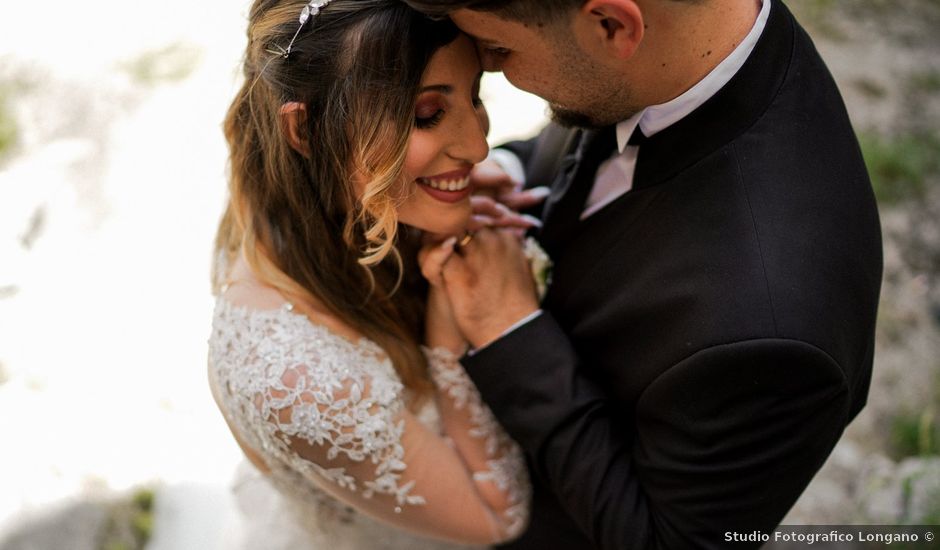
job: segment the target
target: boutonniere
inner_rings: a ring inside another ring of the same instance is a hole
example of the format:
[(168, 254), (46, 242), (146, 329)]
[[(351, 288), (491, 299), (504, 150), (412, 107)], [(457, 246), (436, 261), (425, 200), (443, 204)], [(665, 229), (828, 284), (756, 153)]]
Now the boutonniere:
[(523, 253), (528, 260), (530, 265), (532, 275), (535, 282), (538, 296), (540, 302), (544, 297), (551, 282), (551, 278), (553, 263), (548, 255), (535, 238), (531, 237), (527, 237), (524, 242), (523, 247)]

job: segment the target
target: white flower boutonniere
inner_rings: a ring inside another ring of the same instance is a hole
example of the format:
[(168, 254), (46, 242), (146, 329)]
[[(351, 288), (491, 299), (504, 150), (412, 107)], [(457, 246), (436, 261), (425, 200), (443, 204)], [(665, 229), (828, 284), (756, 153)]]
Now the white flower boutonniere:
[(535, 238), (529, 237), (524, 241), (523, 248), (523, 252), (529, 262), (531, 270), (536, 286), (539, 302), (543, 299), (551, 282), (551, 275), (553, 263), (548, 255)]

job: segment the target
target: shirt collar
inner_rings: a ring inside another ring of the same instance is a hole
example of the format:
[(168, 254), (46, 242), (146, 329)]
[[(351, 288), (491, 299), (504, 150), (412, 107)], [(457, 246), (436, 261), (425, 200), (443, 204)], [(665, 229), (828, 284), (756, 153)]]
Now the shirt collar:
[(757, 43), (766, 25), (770, 9), (771, 0), (757, 0), (762, 4), (760, 12), (752, 28), (742, 42), (720, 63), (699, 82), (681, 95), (663, 104), (647, 107), (631, 117), (617, 124), (616, 130), (619, 152), (623, 152), (636, 127), (639, 126), (644, 135), (649, 137), (668, 127), (692, 112), (704, 103), (728, 83), (744, 64)]

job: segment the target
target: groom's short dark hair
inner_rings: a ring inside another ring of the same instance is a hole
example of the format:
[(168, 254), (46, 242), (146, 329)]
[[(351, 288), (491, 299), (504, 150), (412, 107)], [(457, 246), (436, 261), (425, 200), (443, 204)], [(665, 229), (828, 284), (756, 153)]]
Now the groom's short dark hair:
[(581, 6), (587, 0), (404, 0), (414, 9), (434, 17), (443, 17), (454, 10), (463, 9), (494, 13), (505, 18), (528, 23), (540, 23), (553, 21), (568, 11)]

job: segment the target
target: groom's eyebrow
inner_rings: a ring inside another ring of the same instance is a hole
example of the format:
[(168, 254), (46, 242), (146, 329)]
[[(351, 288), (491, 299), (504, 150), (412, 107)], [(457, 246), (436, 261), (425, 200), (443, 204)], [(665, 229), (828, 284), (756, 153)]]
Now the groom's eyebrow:
[(419, 93), (430, 91), (437, 91), (444, 94), (449, 94), (453, 92), (453, 88), (451, 85), (443, 84), (436, 84), (422, 87), (419, 91)]
[(489, 38), (479, 36), (473, 34), (465, 33), (478, 44), (484, 47), (494, 47), (499, 45), (499, 41)]

